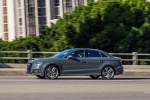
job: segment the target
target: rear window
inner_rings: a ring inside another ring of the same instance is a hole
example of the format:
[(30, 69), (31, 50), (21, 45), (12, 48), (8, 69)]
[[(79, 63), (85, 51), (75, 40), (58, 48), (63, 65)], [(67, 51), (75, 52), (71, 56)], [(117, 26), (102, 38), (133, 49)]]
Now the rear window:
[(102, 56), (103, 57), (107, 57), (104, 53), (100, 52)]
[(103, 57), (114, 57), (112, 55), (108, 54), (108, 53), (101, 50), (100, 52)]

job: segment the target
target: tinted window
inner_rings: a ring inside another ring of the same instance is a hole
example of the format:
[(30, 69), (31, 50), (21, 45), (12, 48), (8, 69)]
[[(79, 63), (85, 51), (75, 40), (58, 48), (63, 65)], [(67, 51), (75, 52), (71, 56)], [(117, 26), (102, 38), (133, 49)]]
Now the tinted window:
[(84, 50), (79, 50), (75, 51), (68, 55), (72, 55), (71, 56), (76, 58), (77, 57), (84, 57)]
[(54, 57), (61, 58), (72, 52), (72, 50), (66, 50), (64, 51), (63, 51), (55, 55)]
[(87, 51), (86, 56), (89, 57), (101, 57), (100, 53), (98, 52), (100, 51), (88, 50)]
[(108, 57), (103, 53), (101, 52), (102, 57)]
[(103, 57), (113, 57), (113, 56), (106, 52), (101, 50), (101, 55), (102, 53)]

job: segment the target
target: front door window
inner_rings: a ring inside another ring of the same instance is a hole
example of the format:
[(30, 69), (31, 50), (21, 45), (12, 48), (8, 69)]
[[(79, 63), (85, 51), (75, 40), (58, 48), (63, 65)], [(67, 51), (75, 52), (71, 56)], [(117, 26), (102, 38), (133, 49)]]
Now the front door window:
[(81, 58), (85, 57), (85, 53), (84, 50), (77, 50), (79, 51), (75, 51), (70, 54), (72, 57), (77, 58)]

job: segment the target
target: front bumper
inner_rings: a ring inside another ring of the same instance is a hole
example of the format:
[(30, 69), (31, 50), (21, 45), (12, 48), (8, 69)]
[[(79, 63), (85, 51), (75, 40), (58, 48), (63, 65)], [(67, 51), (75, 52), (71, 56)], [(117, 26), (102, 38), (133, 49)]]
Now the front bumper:
[(40, 75), (40, 73), (39, 69), (31, 69), (30, 71), (26, 71), (27, 74), (31, 74)]
[(121, 64), (119, 67), (118, 65), (115, 69), (116, 74), (115, 72), (115, 74), (118, 75), (119, 74), (123, 74), (124, 70), (123, 66)]
[(41, 71), (40, 68), (38, 68), (34, 67), (32, 63), (28, 63), (27, 65), (27, 69), (26, 73), (28, 74), (41, 75)]

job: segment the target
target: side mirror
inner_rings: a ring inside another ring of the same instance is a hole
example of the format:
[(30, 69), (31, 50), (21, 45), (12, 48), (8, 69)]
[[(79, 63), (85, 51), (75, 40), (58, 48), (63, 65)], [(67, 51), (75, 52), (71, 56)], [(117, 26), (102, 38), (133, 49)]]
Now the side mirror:
[(70, 55), (66, 57), (68, 58), (66, 59), (72, 59), (74, 58)]

